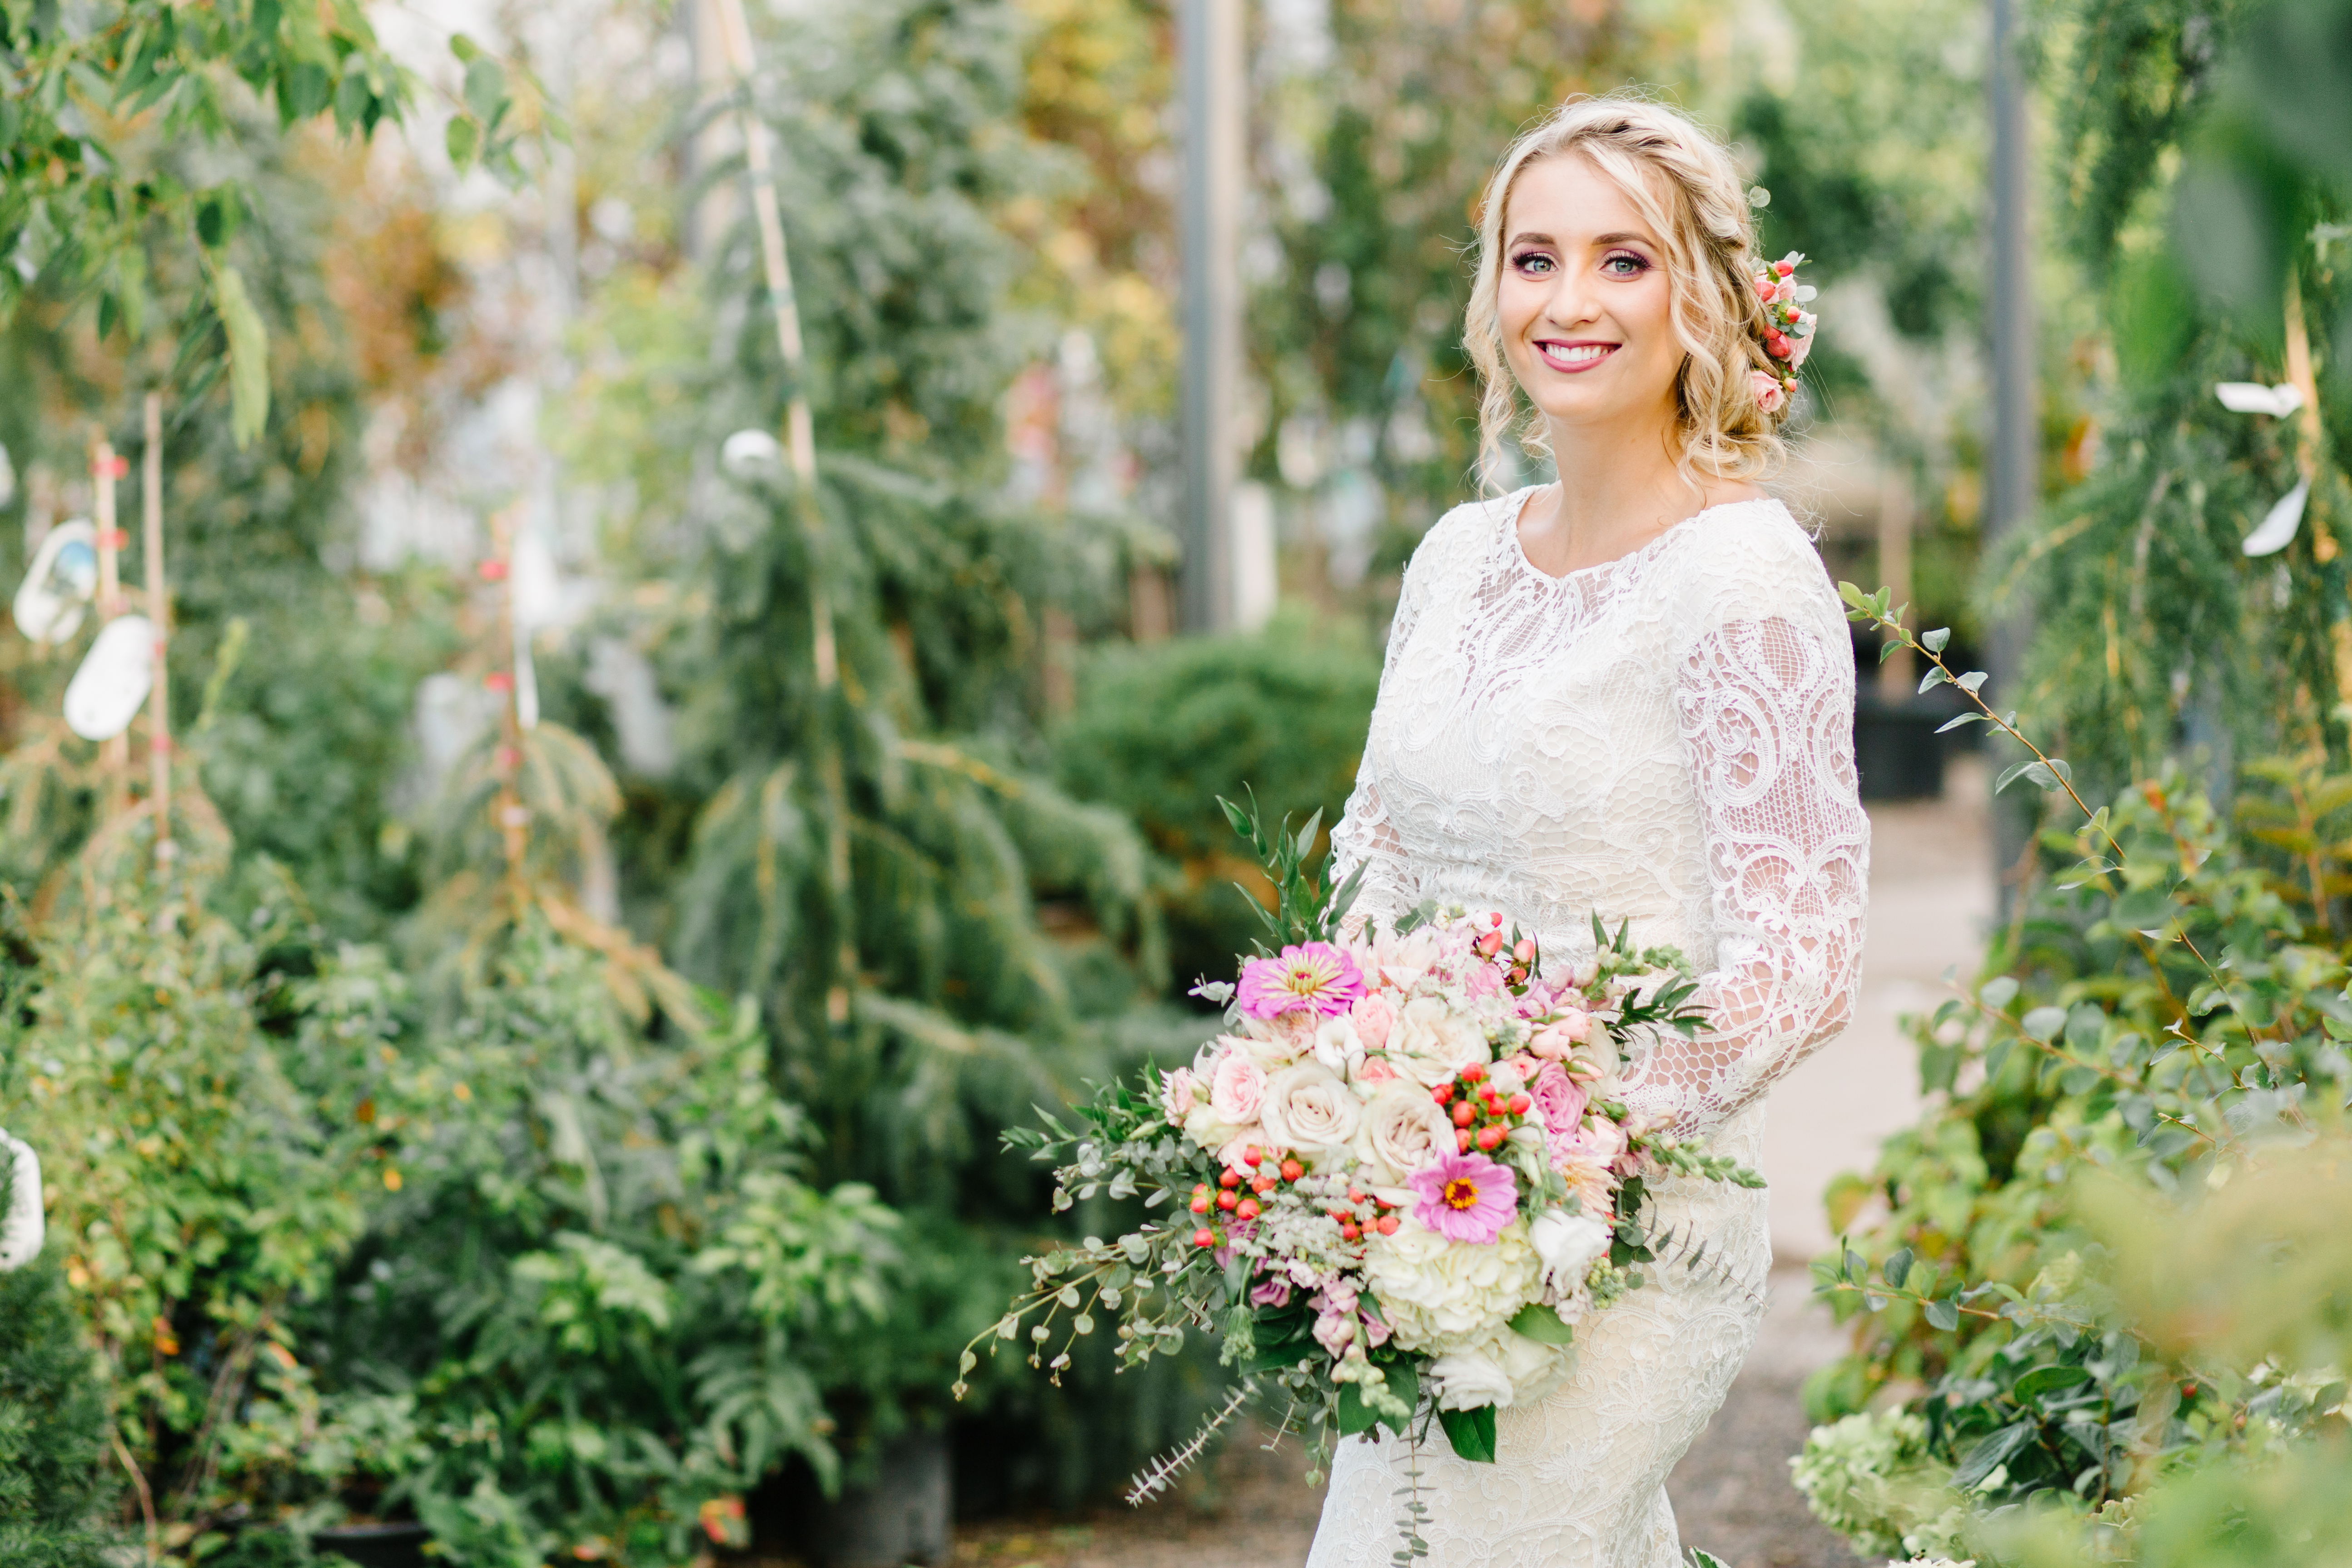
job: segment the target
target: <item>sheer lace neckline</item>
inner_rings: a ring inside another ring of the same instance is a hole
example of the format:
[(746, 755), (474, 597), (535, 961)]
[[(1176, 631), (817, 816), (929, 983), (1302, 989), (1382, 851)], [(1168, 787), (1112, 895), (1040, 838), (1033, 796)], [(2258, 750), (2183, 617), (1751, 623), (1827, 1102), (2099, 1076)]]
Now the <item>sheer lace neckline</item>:
[(1504, 541), (1514, 562), (1522, 570), (1542, 582), (1556, 585), (1584, 579), (1645, 558), (1689, 525), (1714, 513), (1744, 507), (1773, 504), (1769, 496), (1722, 502), (1705, 508), (1666, 526), (1640, 545), (1613, 558), (1557, 574), (1536, 566), (1526, 553), (1519, 530), (1525, 510), (1542, 484), (1528, 486), (1507, 499), (1502, 509)]

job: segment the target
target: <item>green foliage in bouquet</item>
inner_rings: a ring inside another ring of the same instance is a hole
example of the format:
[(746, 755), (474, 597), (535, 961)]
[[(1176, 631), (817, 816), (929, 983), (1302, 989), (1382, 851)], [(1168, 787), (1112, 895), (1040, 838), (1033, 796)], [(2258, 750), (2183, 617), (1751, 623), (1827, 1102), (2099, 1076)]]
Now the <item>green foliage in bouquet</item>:
[[(104, 1397), (90, 1348), (58, 1263), (47, 1258), (0, 1276), (0, 1561), (27, 1568), (103, 1568), (118, 1541), (101, 1526), (101, 1510), (110, 1500), (104, 1479), (111, 1462)], [(0, 1196), (8, 1184), (0, 1177)]]

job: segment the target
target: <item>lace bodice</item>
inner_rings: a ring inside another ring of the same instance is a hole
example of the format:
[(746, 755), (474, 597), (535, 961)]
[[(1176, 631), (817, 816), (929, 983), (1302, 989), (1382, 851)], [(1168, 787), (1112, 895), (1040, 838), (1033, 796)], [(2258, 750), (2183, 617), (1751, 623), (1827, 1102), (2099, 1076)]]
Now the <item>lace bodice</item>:
[(1456, 508), (1430, 530), (1406, 573), (1357, 787), (1335, 837), (1340, 874), (1369, 861), (1356, 910), (1386, 920), (1426, 899), (1500, 910), (1540, 936), (1549, 959), (1591, 947), (1590, 916), (1632, 921), (1637, 939), (1677, 944), (1707, 973), (1697, 1000), (1717, 1020), (1713, 1032), (1654, 1048), (1631, 1070), (1629, 1100), (1694, 1132), (1720, 1124), (1845, 1025), (1858, 990), (1869, 833), (1857, 796), (1852, 749), (1854, 674), (1843, 616), (1811, 543), (1779, 501), (1738, 502), (1701, 511), (1622, 558), (1555, 579), (1528, 563), (1517, 536), (1527, 492)]

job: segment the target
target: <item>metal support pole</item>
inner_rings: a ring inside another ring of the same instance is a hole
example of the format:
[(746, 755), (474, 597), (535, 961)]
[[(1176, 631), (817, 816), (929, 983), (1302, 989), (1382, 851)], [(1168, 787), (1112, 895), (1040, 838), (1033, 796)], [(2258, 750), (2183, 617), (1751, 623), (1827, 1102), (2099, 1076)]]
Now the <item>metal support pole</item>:
[(168, 669), (168, 595), (163, 541), (162, 397), (152, 392), (144, 399), (142, 498), (147, 612), (153, 637), (152, 688), (147, 703), (150, 731), (151, 802), (155, 822), (155, 850), (159, 869), (168, 866), (175, 855), (171, 822), (172, 737), (169, 712)]
[[(2039, 503), (2037, 377), (2029, 218), (2032, 186), (2025, 93), (2018, 65), (2016, 0), (1989, 0), (1988, 108), (1991, 132), (1991, 286), (1988, 320), (1993, 398), (1984, 538), (1988, 553), (2012, 530), (2024, 525)], [(2031, 840), (2032, 804), (1995, 803), (1993, 828), (1997, 902), (2005, 919), (2016, 891)], [(1990, 629), (1986, 659), (2005, 706), (2016, 705), (2032, 626), (2030, 610), (2020, 605)]]
[(1234, 619), (1232, 500), (1239, 471), (1235, 416), (1240, 387), (1241, 307), (1238, 268), (1239, 205), (1243, 187), (1244, 74), (1241, 0), (1183, 0), (1180, 22), (1184, 131), (1184, 180), (1180, 220), (1183, 280), (1184, 360), (1182, 402), (1184, 514), (1181, 595), (1184, 626), (1194, 632), (1224, 629)]

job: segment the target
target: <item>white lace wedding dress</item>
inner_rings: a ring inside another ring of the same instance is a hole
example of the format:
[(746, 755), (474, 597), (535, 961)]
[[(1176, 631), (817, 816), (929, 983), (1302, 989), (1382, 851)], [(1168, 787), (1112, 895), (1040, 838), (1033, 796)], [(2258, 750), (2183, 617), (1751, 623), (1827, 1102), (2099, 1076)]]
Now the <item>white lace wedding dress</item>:
[[(1869, 842), (1851, 753), (1854, 675), (1844, 618), (1812, 544), (1778, 501), (1738, 502), (1698, 512), (1623, 558), (1554, 579), (1528, 562), (1517, 535), (1524, 492), (1454, 510), (1430, 531), (1407, 570), (1357, 786), (1336, 837), (1339, 867), (1369, 866), (1356, 910), (1385, 920), (1427, 899), (1501, 912), (1540, 936), (1547, 963), (1591, 950), (1590, 915), (1631, 921), (1640, 941), (1679, 945), (1702, 970), (1714, 1033), (1659, 1047), (1632, 1071), (1628, 1101), (1752, 1164), (1769, 1086), (1846, 1024), (1858, 986)], [(1434, 1433), (1418, 1455), (1433, 1568), (1665, 1568), (1681, 1555), (1664, 1479), (1720, 1403), (1756, 1335), (1769, 1259), (1763, 1193), (1677, 1180), (1658, 1194), (1662, 1219), (1698, 1228), (1724, 1272), (1668, 1270), (1579, 1331), (1580, 1361), (1570, 1382), (1537, 1405), (1499, 1411), (1496, 1463), (1466, 1464)], [(1308, 1568), (1370, 1568), (1391, 1562), (1409, 1450), (1403, 1440), (1341, 1442)]]

